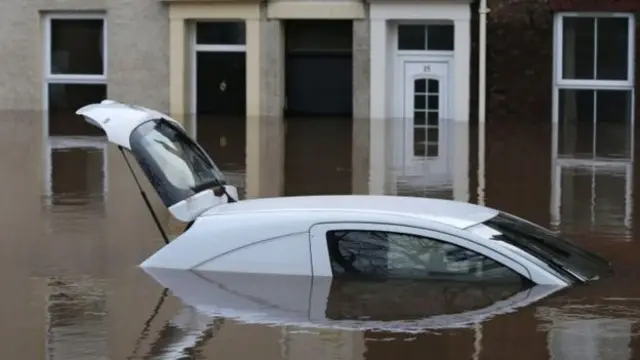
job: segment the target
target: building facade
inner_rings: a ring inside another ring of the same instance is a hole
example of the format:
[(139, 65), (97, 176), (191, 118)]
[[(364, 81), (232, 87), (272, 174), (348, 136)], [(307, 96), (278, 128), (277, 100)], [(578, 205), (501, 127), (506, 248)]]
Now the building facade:
[[(184, 123), (222, 166), (245, 168), (248, 196), (267, 196), (282, 193), (285, 163), (294, 163), (314, 152), (299, 154), (285, 160), (288, 128), (313, 128), (309, 119), (329, 124), (326, 131), (342, 134), (349, 146), (332, 148), (338, 157), (350, 150), (351, 160), (345, 162), (353, 176), (351, 192), (394, 192), (385, 187), (390, 176), (411, 186), (428, 187), (452, 181), (453, 197), (467, 200), (469, 163), (480, 153), (495, 151), (496, 141), (481, 142), (480, 146), (469, 146), (469, 125), (478, 119), (478, 63), (479, 35), (478, 2), (426, 0), (422, 1), (356, 0), (314, 1), (292, 0), (199, 0), (138, 0), (68, 0), (21, 2), (11, 0), (0, 4), (0, 42), (3, 48), (3, 65), (0, 71), (0, 110), (6, 116), (40, 121), (45, 138), (63, 136), (46, 148), (90, 146), (69, 136), (99, 134), (71, 113), (80, 106), (107, 98), (165, 110)], [(640, 6), (636, 1), (489, 0), (486, 75), (488, 129), (481, 130), (492, 134), (498, 124), (511, 121), (554, 124), (550, 147), (538, 151), (555, 160), (554, 177), (562, 176), (563, 169), (585, 161), (628, 163), (633, 159), (637, 98), (637, 16)]]

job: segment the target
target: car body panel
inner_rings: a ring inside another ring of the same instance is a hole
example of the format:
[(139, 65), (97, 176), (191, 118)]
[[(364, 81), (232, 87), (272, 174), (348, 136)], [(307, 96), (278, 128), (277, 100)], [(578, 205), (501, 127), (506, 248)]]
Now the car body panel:
[(447, 200), (428, 198), (374, 195), (319, 195), (315, 196), (299, 196), (252, 199), (213, 208), (202, 215), (205, 216), (258, 212), (300, 211), (310, 213), (327, 211), (338, 212), (354, 212), (364, 215), (371, 214), (392, 215), (417, 218), (423, 220), (429, 220), (462, 229), (487, 220), (498, 214), (496, 210), (468, 203)]
[(461, 245), (486, 255), (512, 268), (527, 278), (539, 284), (567, 284), (564, 280), (540, 270), (534, 263), (498, 243), (487, 241), (466, 230), (436, 222), (400, 215), (380, 213), (361, 213), (353, 211), (304, 211), (294, 209), (278, 211), (232, 212), (200, 217), (190, 229), (147, 259), (140, 266), (144, 268), (165, 268), (169, 269), (233, 271), (240, 273), (262, 273), (288, 275), (310, 275), (332, 277), (325, 238), (318, 235), (326, 224), (346, 223), (357, 224), (361, 229), (396, 230), (412, 234), (435, 235), (440, 239)]
[(102, 129), (105, 133), (109, 142), (113, 143), (126, 149), (131, 151), (130, 137), (133, 130), (143, 123), (160, 118), (164, 118), (172, 122), (177, 126), (183, 128), (179, 122), (163, 113), (154, 110), (139, 106), (125, 104), (110, 100), (105, 100), (100, 103), (92, 104), (87, 105), (77, 110), (76, 114), (84, 117), (87, 122)]
[[(144, 261), (140, 266), (145, 267), (191, 270), (220, 256), (263, 241), (301, 233), (307, 234), (304, 242), (309, 246), (309, 231), (315, 224), (344, 221), (389, 224), (401, 224), (406, 226), (421, 227), (427, 226), (436, 231), (458, 231), (464, 235), (464, 231), (451, 226), (417, 217), (411, 217), (388, 213), (363, 213), (356, 211), (342, 211), (318, 210), (303, 211), (299, 209), (284, 209), (279, 211), (227, 212), (223, 211), (216, 215), (200, 216), (189, 229)], [(281, 273), (298, 272), (287, 265), (296, 261), (275, 250), (271, 252), (257, 252), (252, 254), (257, 257), (272, 256), (282, 262)], [(263, 270), (255, 265), (263, 262), (258, 259), (246, 258), (246, 266), (242, 272), (259, 272)], [(220, 205), (219, 208), (233, 208), (235, 204), (241, 204), (252, 200), (244, 200), (236, 203)]]

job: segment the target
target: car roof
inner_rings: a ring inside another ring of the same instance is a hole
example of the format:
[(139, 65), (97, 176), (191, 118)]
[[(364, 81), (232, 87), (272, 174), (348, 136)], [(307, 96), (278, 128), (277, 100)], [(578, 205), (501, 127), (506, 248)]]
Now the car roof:
[(487, 220), (497, 215), (497, 210), (473, 204), (458, 201), (427, 198), (376, 195), (325, 195), (321, 196), (300, 196), (265, 198), (244, 200), (217, 206), (204, 213), (203, 216), (227, 215), (256, 212), (287, 213), (294, 211), (298, 213), (302, 211), (348, 212), (366, 214), (385, 214), (423, 219), (433, 221), (463, 229)]

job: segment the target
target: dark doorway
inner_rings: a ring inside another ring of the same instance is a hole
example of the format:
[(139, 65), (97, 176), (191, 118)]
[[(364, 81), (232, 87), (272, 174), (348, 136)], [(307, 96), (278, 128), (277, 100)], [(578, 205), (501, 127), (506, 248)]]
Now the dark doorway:
[(202, 22), (196, 24), (196, 36), (197, 42), (195, 50), (196, 81), (196, 114), (197, 140), (211, 156), (221, 169), (226, 170), (244, 169), (245, 155), (246, 103), (246, 75), (245, 26), (244, 22)]
[(285, 195), (351, 193), (351, 169), (353, 97), (353, 64), (352, 55), (353, 39), (352, 20), (295, 20), (285, 22), (285, 87), (286, 99), (285, 116), (287, 123), (285, 165)]
[(331, 117), (352, 118), (352, 90), (353, 76), (352, 53), (352, 21), (338, 20), (321, 20), (307, 21), (298, 20), (285, 22), (286, 74), (286, 94), (287, 98), (286, 111), (286, 117)]

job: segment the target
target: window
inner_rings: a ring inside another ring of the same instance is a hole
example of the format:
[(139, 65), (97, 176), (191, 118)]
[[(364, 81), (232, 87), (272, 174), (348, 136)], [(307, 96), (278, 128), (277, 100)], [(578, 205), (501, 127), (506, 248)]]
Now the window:
[(398, 50), (429, 51), (454, 51), (454, 27), (453, 23), (434, 23), (432, 24), (402, 24), (398, 25)]
[(244, 21), (228, 21), (226, 22), (200, 22), (196, 23), (196, 43), (199, 45), (222, 45), (239, 46), (238, 50), (243, 51), (246, 41), (246, 33)]
[(88, 124), (80, 117), (75, 115), (75, 111), (79, 108), (90, 103), (100, 102), (106, 98), (107, 94), (105, 23), (103, 16), (94, 14), (76, 14), (70, 15), (57, 14), (47, 16), (45, 20), (45, 88), (46, 128), (49, 135), (101, 135), (102, 131), (95, 127)]
[(327, 232), (327, 241), (332, 271), (335, 277), (362, 276), (376, 278), (405, 278), (443, 280), (518, 282), (523, 279), (518, 273), (482, 255), (455, 245), (420, 236), (382, 231), (341, 230)]
[(556, 31), (554, 110), (554, 122), (558, 127), (557, 155), (561, 158), (592, 160), (631, 160), (633, 152), (632, 130), (634, 119), (634, 63), (635, 23), (633, 15), (619, 14), (586, 15), (582, 14), (561, 14), (557, 16)]
[(413, 135), (414, 143), (414, 156), (423, 157), (437, 157), (439, 153), (440, 97), (439, 87), (440, 83), (439, 79), (419, 78), (414, 80), (414, 115), (414, 124)]
[(137, 127), (131, 134), (131, 150), (143, 171), (158, 193), (164, 204), (169, 207), (201, 191), (212, 188), (220, 183), (224, 185), (226, 181), (223, 174), (203, 151), (176, 126), (166, 120), (161, 119), (145, 123)]
[(611, 271), (610, 265), (606, 260), (591, 252), (581, 248), (546, 229), (505, 213), (501, 213), (496, 216), (480, 224), (475, 225), (468, 230), (489, 240), (501, 241), (520, 249), (536, 257), (558, 273), (575, 278), (576, 274), (589, 280), (609, 275)]

